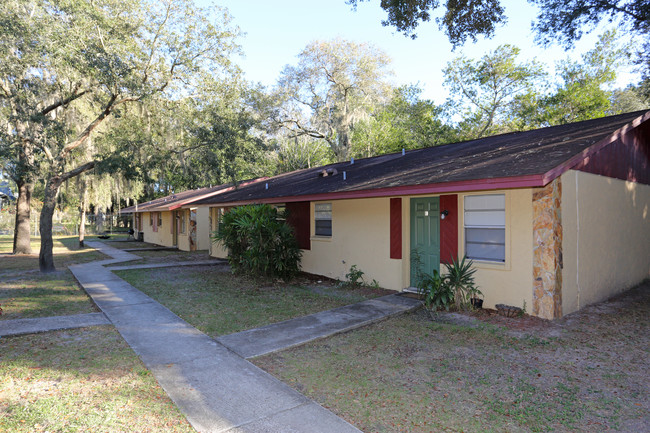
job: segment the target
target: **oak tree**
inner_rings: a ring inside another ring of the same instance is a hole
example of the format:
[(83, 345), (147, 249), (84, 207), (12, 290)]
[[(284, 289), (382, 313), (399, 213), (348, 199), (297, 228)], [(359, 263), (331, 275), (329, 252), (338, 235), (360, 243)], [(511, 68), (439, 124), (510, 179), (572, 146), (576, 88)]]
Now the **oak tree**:
[(448, 102), (450, 109), (459, 115), (462, 119), (459, 124), (460, 133), (463, 139), (474, 139), (510, 130), (508, 119), (513, 108), (518, 104), (518, 100), (535, 91), (541, 80), (545, 80), (545, 73), (541, 65), (535, 61), (527, 62), (518, 62), (520, 49), (511, 45), (501, 45), (491, 52), (476, 60), (461, 56), (451, 61), (444, 70), (445, 78), (444, 84), (449, 88), (450, 97)]
[[(506, 22), (505, 12), (499, 0), (447, 0), (445, 3), (443, 17), (435, 19), (439, 26), (446, 34), (454, 47), (463, 45), (468, 38), (475, 42), (478, 36), (492, 37), (497, 26)], [(405, 35), (414, 39), (418, 36), (416, 30), (420, 22), (429, 22), (432, 16), (440, 6), (440, 2), (436, 0), (381, 0), (381, 6), (389, 16), (381, 22), (383, 26), (392, 26)], [(350, 4), (356, 9), (358, 3), (371, 0), (348, 0), (348, 4)]]
[(229, 54), (237, 48), (233, 41), (237, 31), (231, 28), (227, 14), (223, 10), (198, 8), (189, 0), (97, 0), (90, 2), (79, 0), (37, 0), (29, 3), (18, 0), (7, 0), (0, 5), (0, 50), (5, 57), (0, 64), (0, 109), (7, 126), (0, 142), (9, 156), (14, 178), (19, 186), (28, 185), (36, 175), (46, 178), (46, 182), (40, 226), (41, 236), (39, 267), (45, 272), (54, 270), (52, 251), (52, 217), (60, 187), (63, 182), (90, 170), (100, 163), (100, 155), (112, 155), (111, 149), (104, 149), (85, 162), (72, 157), (88, 143), (89, 136), (112, 128), (110, 120), (129, 104), (161, 98), (176, 98), (184, 94), (199, 71), (206, 70), (215, 75), (223, 74), (229, 66)]
[(351, 130), (355, 122), (367, 115), (372, 107), (385, 101), (391, 93), (388, 83), (390, 59), (380, 50), (369, 44), (361, 44), (340, 39), (329, 41), (316, 41), (309, 44), (298, 56), (298, 64), (294, 66), (287, 65), (282, 72), (277, 87), (278, 98), (281, 102), (275, 117), (277, 124), (290, 131), (290, 137), (306, 136), (322, 140), (328, 143), (338, 161), (346, 160), (349, 155)]

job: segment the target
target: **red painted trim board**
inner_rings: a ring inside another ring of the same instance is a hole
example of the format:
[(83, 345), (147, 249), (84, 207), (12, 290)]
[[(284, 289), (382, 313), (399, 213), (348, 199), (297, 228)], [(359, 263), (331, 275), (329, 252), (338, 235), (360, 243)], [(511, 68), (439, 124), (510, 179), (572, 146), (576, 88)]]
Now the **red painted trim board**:
[(401, 259), (402, 257), (402, 198), (390, 198), (390, 259)]

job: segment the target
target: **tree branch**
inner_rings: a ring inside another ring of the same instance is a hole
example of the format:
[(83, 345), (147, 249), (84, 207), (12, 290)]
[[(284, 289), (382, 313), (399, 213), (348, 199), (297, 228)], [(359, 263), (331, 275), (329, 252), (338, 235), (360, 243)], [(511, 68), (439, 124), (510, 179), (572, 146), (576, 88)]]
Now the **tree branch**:
[(156, 34), (152, 42), (148, 61), (144, 71), (144, 76), (142, 82), (146, 83), (148, 79), (148, 71), (154, 56), (155, 51), (156, 49), (157, 41), (161, 34), (163, 28), (168, 20), (170, 15), (171, 5), (170, 3), (167, 3), (166, 11), (164, 20), (162, 22), (158, 27)]
[(74, 169), (60, 175), (59, 178), (61, 182), (79, 175), (94, 168), (96, 164), (96, 161), (91, 161), (80, 166)]
[[(38, 113), (41, 115), (45, 115), (59, 107), (66, 105), (84, 95), (90, 91), (86, 89), (79, 93), (74, 93), (68, 97), (60, 100), (46, 107)], [(75, 92), (79, 89), (75, 89), (74, 92)]]
[(106, 105), (104, 109), (97, 117), (94, 121), (90, 123), (76, 139), (65, 146), (60, 153), (57, 158), (60, 161), (64, 161), (68, 154), (83, 143), (90, 135), (94, 129), (102, 123), (107, 116), (111, 113), (115, 106), (115, 103), (117, 99), (117, 95), (113, 94)]

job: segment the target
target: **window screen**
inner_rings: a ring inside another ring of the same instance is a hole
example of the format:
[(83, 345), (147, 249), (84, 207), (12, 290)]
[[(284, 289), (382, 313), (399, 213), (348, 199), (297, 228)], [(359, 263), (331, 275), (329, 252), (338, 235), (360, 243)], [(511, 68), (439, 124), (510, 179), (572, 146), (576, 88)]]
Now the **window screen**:
[(331, 203), (319, 203), (315, 205), (315, 236), (332, 236), (332, 207)]
[(505, 262), (505, 194), (489, 195), (465, 196), (464, 202), (465, 253), (468, 258), (477, 260)]

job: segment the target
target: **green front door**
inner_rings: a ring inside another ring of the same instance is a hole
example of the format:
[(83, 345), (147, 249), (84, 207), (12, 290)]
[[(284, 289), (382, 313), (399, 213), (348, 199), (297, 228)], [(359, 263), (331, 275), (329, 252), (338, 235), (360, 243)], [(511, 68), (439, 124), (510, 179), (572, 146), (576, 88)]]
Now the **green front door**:
[(415, 287), (418, 283), (417, 279), (418, 271), (430, 274), (435, 270), (439, 270), (440, 262), (440, 254), (439, 197), (431, 197), (429, 198), (412, 198), (410, 202), (410, 233), (411, 255), (411, 274), (410, 279), (411, 286)]

